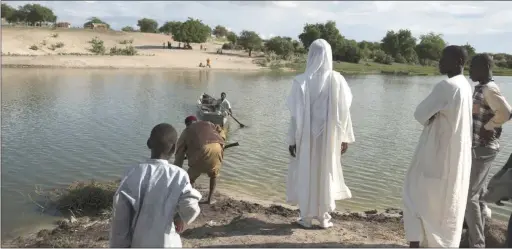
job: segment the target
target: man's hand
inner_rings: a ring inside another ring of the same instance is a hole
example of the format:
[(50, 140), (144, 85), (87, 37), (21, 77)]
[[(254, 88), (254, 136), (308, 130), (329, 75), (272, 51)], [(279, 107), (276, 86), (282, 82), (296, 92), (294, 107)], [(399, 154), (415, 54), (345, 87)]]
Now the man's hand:
[(342, 155), (346, 152), (348, 148), (348, 144), (344, 142), (341, 144), (341, 153)]
[(434, 114), (428, 121), (428, 125), (430, 125), (434, 120), (438, 114), (439, 113)]
[(181, 218), (178, 215), (176, 218), (175, 216), (174, 223), (176, 232), (179, 234), (183, 232), (185, 225)]
[(293, 157), (296, 157), (296, 145), (290, 145), (289, 148), (290, 155)]

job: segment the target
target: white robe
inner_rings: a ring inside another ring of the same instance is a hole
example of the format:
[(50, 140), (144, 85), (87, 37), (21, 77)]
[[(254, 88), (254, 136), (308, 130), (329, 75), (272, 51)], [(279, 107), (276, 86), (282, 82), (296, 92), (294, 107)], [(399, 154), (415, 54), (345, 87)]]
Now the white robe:
[[(415, 119), (425, 127), (422, 133), (410, 166), (405, 178), (403, 192), (404, 216), (404, 223), (407, 241), (418, 241), (422, 247), (459, 247), (468, 193), (472, 156), (471, 151), (472, 137), (472, 87), (462, 74), (439, 82), (432, 91), (418, 106), (414, 114)], [(438, 113), (430, 125), (428, 119)]]
[(287, 202), (293, 205), (298, 205), (303, 218), (329, 219), (328, 212), (333, 212), (336, 206), (334, 201), (351, 198), (351, 193), (344, 180), (341, 164), (341, 142), (351, 143), (355, 141), (349, 109), (352, 101), (352, 95), (349, 87), (343, 76), (332, 70), (332, 55), (330, 45), (321, 39), (316, 48), (310, 47), (306, 72), (296, 77), (293, 82), (287, 105), (291, 113), (291, 120), (288, 133), (288, 145), (296, 145), (296, 158), (292, 158), (288, 170), (286, 189)]
[(133, 247), (159, 248), (164, 247), (182, 247), (180, 236), (175, 231), (173, 218), (178, 213), (185, 224), (189, 224), (195, 220), (200, 213), (199, 202), (201, 194), (191, 186), (187, 172), (176, 166), (169, 164), (167, 160), (150, 159), (146, 162), (131, 168), (123, 178), (114, 197), (110, 237), (110, 248)]

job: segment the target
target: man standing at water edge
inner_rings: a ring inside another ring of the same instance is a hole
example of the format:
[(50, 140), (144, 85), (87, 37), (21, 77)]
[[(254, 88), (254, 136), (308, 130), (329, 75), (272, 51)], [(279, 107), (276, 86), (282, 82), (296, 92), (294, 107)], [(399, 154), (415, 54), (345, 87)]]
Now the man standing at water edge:
[(484, 232), (485, 220), (485, 216), (483, 212), (486, 206), (481, 198), (486, 192), (486, 183), (492, 163), (496, 157), (499, 150), (499, 141), (502, 131), (502, 125), (509, 120), (511, 113), (511, 108), (497, 86), (492, 77), (492, 72), (493, 60), (488, 54), (479, 54), (474, 56), (471, 62), (469, 73), (472, 81), (477, 82), (473, 95), (473, 138), (472, 142), (473, 154), (468, 198), (465, 218), (468, 226), (469, 244), (470, 247), (485, 247), (485, 236)]
[(168, 163), (168, 161), (174, 151), (177, 138), (177, 132), (171, 125), (163, 123), (154, 127), (146, 144), (151, 151), (151, 159), (128, 170), (121, 182), (119, 187), (114, 196), (113, 209), (113, 216), (111, 221), (110, 242), (111, 248), (137, 247), (155, 248), (160, 247), (181, 247), (182, 243), (179, 235), (184, 229), (185, 224), (189, 224), (194, 221), (200, 212), (198, 203), (201, 198), (201, 194), (191, 186), (187, 173), (182, 169)]
[(286, 190), (288, 203), (299, 206), (300, 214), (298, 224), (304, 227), (311, 227), (313, 219), (319, 220), (321, 228), (327, 228), (333, 226), (329, 212), (334, 211), (336, 206), (335, 201), (351, 198), (351, 192), (345, 184), (341, 164), (341, 156), (348, 148), (347, 143), (355, 142), (352, 126), (350, 111), (352, 96), (350, 88), (342, 75), (332, 70), (332, 52), (331, 47), (324, 39), (318, 39), (312, 43), (309, 49), (306, 71), (294, 79), (291, 91), (287, 101), (287, 106), (291, 113), (291, 121), (288, 134), (289, 151), (293, 158), (289, 165)]
[(411, 164), (406, 175), (403, 188), (404, 222), (406, 238), (410, 243), (410, 247), (459, 247), (469, 184), (471, 160), (472, 104), (472, 95), (471, 86), (464, 76), (463, 71), (467, 56), (465, 49), (459, 46), (448, 46), (443, 50), (439, 65), (440, 73), (448, 76), (448, 78), (436, 84), (430, 94), (418, 105), (414, 114), (415, 119), (424, 127)]
[(174, 164), (180, 167), (182, 167), (186, 155), (188, 159), (189, 168), (187, 172), (193, 186), (197, 179), (202, 173), (206, 173), (210, 177), (209, 195), (207, 201), (200, 203), (214, 204), (213, 196), (216, 186), (216, 181), (219, 175), (223, 159), (223, 153), (226, 136), (222, 128), (219, 126), (207, 121), (197, 121), (196, 116), (190, 116), (185, 119), (186, 128), (182, 133), (178, 141)]

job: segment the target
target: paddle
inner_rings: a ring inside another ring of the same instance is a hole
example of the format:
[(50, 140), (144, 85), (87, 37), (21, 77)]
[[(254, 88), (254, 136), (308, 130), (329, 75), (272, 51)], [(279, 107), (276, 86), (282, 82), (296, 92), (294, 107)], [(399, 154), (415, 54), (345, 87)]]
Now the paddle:
[[(233, 143), (231, 143), (224, 146), (224, 150), (231, 147), (239, 146), (239, 143), (237, 142)], [(186, 155), (184, 159), (187, 160), (188, 158), (187, 159)]]
[(231, 114), (228, 115), (230, 116), (241, 126), (239, 127), (243, 128), (247, 126), (241, 123)]

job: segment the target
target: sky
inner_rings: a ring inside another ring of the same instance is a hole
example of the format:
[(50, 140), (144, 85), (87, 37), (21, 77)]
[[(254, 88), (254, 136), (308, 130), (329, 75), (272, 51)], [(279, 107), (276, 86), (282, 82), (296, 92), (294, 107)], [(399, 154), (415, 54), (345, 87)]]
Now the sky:
[(100, 18), (110, 24), (112, 28), (119, 29), (125, 26), (137, 27), (137, 20), (145, 17), (155, 19), (160, 25), (167, 21), (184, 21), (189, 17), (200, 19), (211, 27), (222, 25), (237, 33), (243, 30), (255, 31), (265, 38), (276, 36), (287, 36), (297, 39), (303, 28), (305, 23), (323, 23), (329, 20), (335, 21), (342, 35), (349, 39), (373, 41), (381, 41), (387, 30), (410, 29), (415, 37), (431, 32), (442, 33), (444, 38), (449, 44), (462, 45), (468, 43), (475, 47), (478, 52), (501, 52), (512, 53), (512, 1), (466, 1), (438, 2), (400, 1), (396, 2), (380, 1), (316, 1), (312, 2), (300, 1), (147, 1), (14, 1), (3, 1), (12, 6), (19, 6), (28, 3), (38, 3), (52, 9), (60, 21), (70, 22), (74, 26), (82, 26), (87, 19), (93, 16)]

